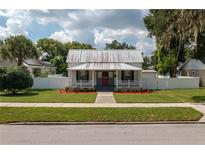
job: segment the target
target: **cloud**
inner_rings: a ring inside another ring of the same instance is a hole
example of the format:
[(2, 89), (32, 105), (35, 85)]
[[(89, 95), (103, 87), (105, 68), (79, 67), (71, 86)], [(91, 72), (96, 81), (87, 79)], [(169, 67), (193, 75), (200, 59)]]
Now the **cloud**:
[(113, 40), (117, 40), (123, 42), (123, 41), (125, 42), (130, 38), (132, 38), (133, 42), (137, 42), (138, 43), (134, 44), (138, 50), (143, 51), (147, 50), (147, 48), (150, 50), (154, 49), (154, 43), (152, 40), (152, 39), (147, 38), (148, 33), (146, 30), (142, 30), (133, 28), (126, 28), (122, 29), (95, 29), (93, 33), (94, 33), (95, 38), (94, 41), (96, 45), (97, 46), (103, 48), (105, 45), (105, 43), (109, 43), (113, 41)]
[(51, 34), (50, 38), (60, 41), (65, 43), (68, 42), (72, 42), (72, 39), (66, 32), (62, 31), (58, 31), (60, 32), (55, 32), (52, 34)]
[(28, 32), (26, 30), (27, 26), (31, 23), (31, 19), (29, 18), (28, 13), (27, 11), (19, 11), (21, 10), (15, 11), (9, 11), (1, 10), (0, 12), (0, 16), (3, 16), (8, 18), (6, 22), (6, 27), (0, 26), (0, 39), (4, 39), (11, 35), (28, 35)]
[(143, 37), (145, 38), (140, 38), (142, 39), (138, 40), (135, 46), (137, 50), (141, 51), (146, 55), (151, 55), (154, 50), (156, 49), (156, 45), (154, 44), (156, 44), (154, 39), (148, 39), (147, 37)]
[[(24, 35), (30, 36), (29, 33), (28, 27), (34, 22), (40, 25), (47, 26), (54, 25), (54, 24), (61, 28), (54, 30), (56, 31), (49, 32), (48, 37), (64, 42), (75, 40), (76, 41), (88, 43), (92, 45), (97, 48), (104, 48), (106, 43), (110, 42), (115, 39), (119, 41), (123, 41), (136, 46), (140, 50), (148, 54), (154, 50), (155, 46), (155, 42), (151, 39), (147, 37), (147, 31), (143, 23), (143, 18), (148, 12), (148, 10), (128, 10), (122, 9), (124, 10), (0, 10), (0, 16), (7, 17), (7, 20), (5, 26), (0, 26), (0, 39), (3, 39), (11, 35), (23, 34)], [(44, 32), (39, 31), (40, 34)]]

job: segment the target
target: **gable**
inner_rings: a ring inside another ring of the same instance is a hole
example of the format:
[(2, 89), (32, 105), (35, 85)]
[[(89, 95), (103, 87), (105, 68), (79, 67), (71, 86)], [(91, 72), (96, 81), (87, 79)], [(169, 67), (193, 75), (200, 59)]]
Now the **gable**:
[(70, 50), (68, 54), (67, 61), (69, 63), (71, 62), (76, 63), (93, 62), (109, 62), (134, 63), (142, 63), (143, 61), (142, 53), (136, 50), (83, 50), (79, 49), (77, 50)]
[(205, 70), (205, 64), (203, 64), (200, 60), (196, 59), (189, 59), (188, 61), (183, 64), (183, 66), (181, 66), (181, 69), (188, 70)]

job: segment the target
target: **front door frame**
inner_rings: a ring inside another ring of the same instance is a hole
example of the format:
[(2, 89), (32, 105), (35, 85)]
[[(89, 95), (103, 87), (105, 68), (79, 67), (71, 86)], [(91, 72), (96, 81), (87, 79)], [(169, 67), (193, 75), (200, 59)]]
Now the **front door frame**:
[[(99, 70), (94, 72), (96, 72), (96, 86), (97, 90), (102, 91), (113, 91), (114, 89), (114, 83), (115, 75), (115, 71), (105, 70)], [(107, 72), (108, 74), (108, 79), (107, 77), (108, 82), (107, 80), (108, 83), (104, 85), (103, 84), (103, 72)], [(109, 76), (109, 72), (112, 72), (113, 74), (113, 76), (110, 80)], [(102, 77), (100, 78), (98, 78), (98, 72), (101, 72), (102, 73)]]

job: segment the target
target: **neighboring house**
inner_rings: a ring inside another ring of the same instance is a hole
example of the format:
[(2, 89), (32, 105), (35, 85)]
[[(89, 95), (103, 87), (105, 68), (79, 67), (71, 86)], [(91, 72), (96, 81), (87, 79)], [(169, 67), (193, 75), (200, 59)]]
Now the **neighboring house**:
[(34, 71), (38, 69), (42, 72), (40, 73), (55, 74), (56, 72), (56, 67), (52, 64), (49, 62), (42, 61), (37, 59), (27, 59), (29, 60), (25, 60), (23, 64), (23, 65), (27, 67), (33, 76)]
[[(33, 76), (33, 73), (35, 69), (39, 69), (41, 73), (54, 74), (56, 73), (56, 67), (52, 64), (49, 62), (47, 62), (35, 59), (28, 59), (23, 62), (23, 65), (26, 66)], [(6, 60), (0, 57), (0, 67), (12, 67), (17, 66), (17, 61), (15, 59), (11, 60)]]
[(142, 70), (142, 78), (157, 78), (157, 71), (153, 70)]
[(181, 62), (178, 68), (179, 75), (193, 77), (199, 77), (200, 79), (200, 86), (205, 86), (205, 64), (201, 61), (197, 59), (189, 59), (184, 63), (182, 64)]
[(141, 88), (141, 75), (143, 59), (141, 52), (134, 50), (86, 50), (81, 50), (69, 50), (68, 57), (67, 55), (68, 70), (69, 86), (86, 87), (95, 87), (98, 89), (113, 89), (114, 87), (119, 88)]

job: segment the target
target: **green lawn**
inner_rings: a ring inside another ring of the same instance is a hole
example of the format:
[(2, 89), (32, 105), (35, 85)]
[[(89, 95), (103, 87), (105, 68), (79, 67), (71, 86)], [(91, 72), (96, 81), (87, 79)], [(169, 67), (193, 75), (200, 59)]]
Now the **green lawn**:
[(150, 94), (114, 94), (115, 98), (118, 103), (141, 103), (139, 102), (146, 103), (157, 103), (166, 102), (170, 103), (179, 102), (201, 102), (205, 101), (205, 88), (202, 88), (198, 89), (189, 89), (171, 90), (160, 90)]
[(199, 120), (202, 116), (202, 114), (196, 110), (192, 108), (184, 107), (174, 107), (150, 108), (48, 108), (42, 107), (38, 108), (26, 107), (0, 107), (0, 123), (19, 122), (140, 122), (163, 121), (194, 121)]
[(97, 94), (61, 94), (56, 90), (29, 90), (25, 93), (20, 93), (16, 95), (12, 96), (13, 95), (6, 95), (2, 93), (0, 93), (0, 102), (27, 102), (25, 103), (40, 102), (38, 103), (46, 102), (51, 103), (49, 102), (56, 103), (74, 103), (78, 102), (83, 103), (92, 103), (95, 101), (96, 95)]

